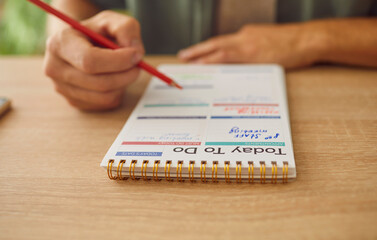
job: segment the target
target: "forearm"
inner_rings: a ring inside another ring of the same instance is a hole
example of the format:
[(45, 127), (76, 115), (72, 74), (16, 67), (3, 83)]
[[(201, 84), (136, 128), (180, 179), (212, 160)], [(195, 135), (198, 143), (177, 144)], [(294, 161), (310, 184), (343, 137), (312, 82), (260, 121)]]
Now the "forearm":
[(377, 18), (349, 18), (345, 19), (321, 20), (308, 22), (302, 24), (301, 39), (301, 46), (307, 50), (306, 53), (313, 55), (313, 62), (328, 62), (364, 66), (377, 67), (377, 33), (376, 29), (377, 23)]
[[(73, 18), (80, 21), (91, 17), (101, 11), (94, 5), (87, 0), (53, 0), (52, 5), (64, 13)], [(47, 29), (48, 35), (50, 35), (62, 29), (68, 25), (50, 14), (48, 17)]]

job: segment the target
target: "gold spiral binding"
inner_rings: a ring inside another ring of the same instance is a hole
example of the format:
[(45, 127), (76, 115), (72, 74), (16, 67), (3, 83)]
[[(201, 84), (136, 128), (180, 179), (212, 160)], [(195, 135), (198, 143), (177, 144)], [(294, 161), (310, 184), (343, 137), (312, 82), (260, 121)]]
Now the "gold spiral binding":
[(129, 171), (129, 175), (132, 180), (136, 180), (135, 173), (135, 166), (137, 162), (137, 160), (132, 160), (130, 164)]
[(262, 183), (266, 183), (266, 169), (265, 162), (260, 162), (260, 182)]
[(217, 177), (218, 173), (217, 175), (218, 169), (218, 163), (219, 162), (215, 161), (213, 162), (212, 163), (212, 181), (213, 183), (217, 183), (218, 181), (217, 182)]
[(237, 162), (236, 163), (236, 183), (242, 183), (241, 172), (241, 162), (239, 161)]
[(154, 161), (153, 170), (153, 180), (155, 181), (159, 181), (158, 176), (158, 167), (160, 162), (161, 161), (158, 160)]
[(170, 171), (171, 163), (173, 162), (169, 161), (166, 161), (164, 170), (165, 172), (165, 180), (167, 181), (171, 181), (170, 175)]
[(127, 178), (122, 176), (122, 173), (123, 165), (126, 161), (125, 160), (121, 160), (118, 165), (117, 168), (117, 176), (119, 180), (126, 180)]
[(283, 183), (287, 183), (288, 181), (288, 162), (283, 162), (282, 175), (282, 181)]
[(183, 161), (178, 161), (177, 166), (177, 171), (176, 169), (177, 176), (177, 180), (178, 182), (182, 182), (183, 181), (182, 178), (182, 169)]
[(231, 162), (227, 161), (225, 162), (224, 163), (224, 172), (225, 182), (229, 183), (231, 182), (230, 179), (230, 169), (229, 167), (230, 163)]
[(249, 183), (254, 183), (254, 166), (253, 162), (248, 162), (249, 165), (248, 170), (248, 179)]
[(142, 179), (146, 181), (148, 180), (146, 172), (147, 172), (147, 164), (150, 162), (146, 160), (144, 160), (141, 167), (141, 175)]
[(201, 163), (200, 170), (200, 177), (202, 182), (206, 182), (206, 163), (207, 163), (206, 161), (202, 161)]
[(190, 161), (189, 163), (188, 170), (189, 180), (192, 182), (194, 182), (194, 167), (195, 161)]
[(112, 174), (112, 166), (114, 162), (113, 158), (112, 160), (111, 158), (108, 162), (107, 167), (107, 172), (108, 176), (111, 180), (115, 180), (117, 179), (116, 175), (115, 178)]
[[(122, 175), (123, 171), (123, 167), (127, 160), (120, 160), (117, 167), (116, 172), (116, 176), (113, 175), (113, 170), (114, 159), (109, 159), (107, 166), (107, 172), (109, 179), (114, 180), (118, 179), (121, 180), (126, 180), (127, 178)], [(276, 162), (272, 162), (271, 173), (271, 183), (277, 184), (278, 172), (278, 167)], [(254, 183), (254, 164), (251, 160), (248, 163), (248, 183)], [(236, 167), (236, 182), (241, 184), (242, 180), (242, 163), (238, 160)], [(265, 162), (260, 162), (260, 183), (266, 183), (266, 166)], [(224, 165), (224, 174), (225, 182), (230, 183), (230, 162), (225, 160)], [(288, 162), (283, 162), (282, 171), (282, 183), (288, 183)], [(218, 182), (217, 178), (218, 174), (218, 162), (213, 160), (212, 165), (212, 182)], [(144, 180), (149, 180), (147, 174), (147, 166), (149, 162), (148, 160), (144, 160), (141, 167), (141, 178)], [(135, 169), (137, 160), (132, 160), (130, 164), (129, 171), (129, 177), (133, 180), (138, 180), (135, 175)], [(200, 168), (200, 177), (202, 182), (207, 182), (206, 175), (206, 161), (202, 161)], [(165, 169), (165, 177), (166, 181), (172, 181), (170, 174), (171, 167), (172, 161), (166, 161), (164, 171)], [(188, 172), (190, 182), (194, 182), (194, 171), (195, 161), (189, 161)], [(153, 167), (153, 175), (152, 179), (159, 182), (158, 173), (158, 169), (160, 162), (159, 160), (155, 160)], [(183, 161), (179, 161), (177, 167), (177, 181), (182, 182), (183, 180), (182, 173)]]
[(276, 184), (277, 182), (277, 170), (278, 172), (277, 164), (276, 162), (272, 162), (271, 173), (271, 183)]

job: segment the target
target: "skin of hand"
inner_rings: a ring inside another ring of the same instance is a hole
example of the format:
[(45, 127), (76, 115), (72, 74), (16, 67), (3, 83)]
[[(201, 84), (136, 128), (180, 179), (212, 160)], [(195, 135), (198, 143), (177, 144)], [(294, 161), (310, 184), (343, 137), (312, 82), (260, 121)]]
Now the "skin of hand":
[(316, 57), (312, 54), (308, 54), (307, 50), (309, 46), (302, 45), (300, 27), (296, 25), (246, 25), (239, 31), (233, 34), (218, 36), (180, 51), (177, 57), (186, 62), (205, 64), (228, 63), (276, 63), (288, 68), (294, 68), (306, 66), (312, 64)]
[(209, 64), (224, 63), (277, 63), (288, 69), (303, 67), (311, 65), (317, 62), (325, 62), (372, 67), (377, 67), (377, 31), (374, 30), (377, 23), (377, 18), (345, 18), (343, 19), (328, 19), (305, 22), (306, 23), (282, 24), (270, 24), (272, 25), (261, 24), (257, 25), (253, 24), (244, 26), (241, 30), (233, 34), (218, 36), (183, 50), (178, 53), (178, 57), (185, 62)]
[(70, 104), (82, 110), (87, 110), (91, 111), (112, 109), (118, 107), (122, 101), (125, 88), (137, 79), (140, 71), (136, 65), (142, 58), (145, 53), (140, 34), (140, 25), (134, 18), (110, 11), (102, 11), (93, 17), (81, 22), (85, 26), (111, 39), (123, 48), (114, 50), (103, 48), (95, 45), (83, 34), (71, 28), (67, 28), (57, 31), (48, 38), (46, 46), (46, 51), (44, 61), (44, 73), (52, 79), (56, 90), (67, 99)]

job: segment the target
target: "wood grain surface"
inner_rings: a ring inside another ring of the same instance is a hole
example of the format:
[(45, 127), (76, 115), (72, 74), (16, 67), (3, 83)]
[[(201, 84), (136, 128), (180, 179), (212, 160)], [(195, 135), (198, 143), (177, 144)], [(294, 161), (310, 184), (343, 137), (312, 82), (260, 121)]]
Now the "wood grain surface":
[[(292, 132), (297, 168), (297, 181), (287, 184), (215, 184), (139, 181), (112, 181), (107, 178), (106, 173), (99, 165), (102, 158), (116, 137), (141, 95), (149, 79), (146, 74), (127, 90), (122, 107), (113, 111), (94, 113), (81, 112), (69, 106), (63, 98), (54, 92), (51, 81), (42, 75), (42, 57), (24, 58), (4, 58), (0, 58), (0, 94), (12, 99), (13, 109), (0, 118), (0, 239), (240, 239), (377, 239), (377, 70), (336, 66), (320, 66), (287, 72), (287, 83)], [(154, 65), (176, 62), (174, 57), (155, 56), (145, 59)]]

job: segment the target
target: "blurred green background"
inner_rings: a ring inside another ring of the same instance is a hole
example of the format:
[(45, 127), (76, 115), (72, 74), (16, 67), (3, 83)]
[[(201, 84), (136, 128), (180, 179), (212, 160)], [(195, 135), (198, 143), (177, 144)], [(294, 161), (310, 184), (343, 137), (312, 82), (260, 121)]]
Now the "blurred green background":
[(43, 52), (45, 41), (45, 34), (46, 14), (38, 8), (25, 0), (0, 0), (0, 55), (22, 54), (23, 55), (41, 54)]

